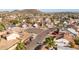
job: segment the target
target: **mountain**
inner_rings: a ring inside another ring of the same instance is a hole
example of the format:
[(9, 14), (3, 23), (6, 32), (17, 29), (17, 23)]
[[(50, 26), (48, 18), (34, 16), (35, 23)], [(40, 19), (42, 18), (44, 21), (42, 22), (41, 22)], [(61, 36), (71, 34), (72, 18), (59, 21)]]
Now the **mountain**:
[(11, 12), (14, 13), (22, 13), (33, 14), (39, 14), (44, 13), (39, 10), (35, 9), (25, 9), (23, 10), (15, 10)]

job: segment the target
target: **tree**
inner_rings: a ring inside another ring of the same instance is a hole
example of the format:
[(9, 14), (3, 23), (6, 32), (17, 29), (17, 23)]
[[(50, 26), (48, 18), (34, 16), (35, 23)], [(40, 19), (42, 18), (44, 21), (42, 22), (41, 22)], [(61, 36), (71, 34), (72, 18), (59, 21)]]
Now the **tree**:
[(53, 37), (51, 36), (46, 38), (44, 43), (46, 44), (48, 49), (51, 47), (54, 47), (55, 46), (55, 42)]
[(11, 20), (10, 22), (15, 25), (21, 22), (18, 20)]
[(74, 46), (72, 42), (69, 42), (70, 47), (69, 45), (70, 48), (74, 48)]
[(79, 45), (79, 37), (75, 37), (77, 38), (74, 40), (76, 45)]
[(2, 31), (6, 28), (5, 27), (3, 23), (0, 23), (0, 31)]
[(20, 41), (17, 46), (16, 49), (17, 50), (25, 50), (26, 48), (24, 43)]

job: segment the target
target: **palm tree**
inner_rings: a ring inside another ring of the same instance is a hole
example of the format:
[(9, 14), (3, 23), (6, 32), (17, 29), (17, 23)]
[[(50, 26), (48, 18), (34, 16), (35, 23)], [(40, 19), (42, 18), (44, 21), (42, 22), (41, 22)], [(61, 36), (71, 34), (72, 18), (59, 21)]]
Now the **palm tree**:
[(26, 48), (24, 42), (22, 42), (20, 41), (17, 46), (16, 49), (17, 50), (26, 50)]
[(53, 37), (51, 36), (46, 38), (44, 43), (46, 44), (48, 49), (55, 46), (55, 42)]

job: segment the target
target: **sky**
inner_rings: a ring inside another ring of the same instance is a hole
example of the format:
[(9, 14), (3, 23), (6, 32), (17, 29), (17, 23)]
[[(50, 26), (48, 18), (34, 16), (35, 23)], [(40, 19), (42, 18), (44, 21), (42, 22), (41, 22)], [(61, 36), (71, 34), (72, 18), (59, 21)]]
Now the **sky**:
[[(79, 12), (79, 9), (39, 9), (40, 11), (47, 12)], [(15, 9), (0, 9), (0, 11), (13, 11)]]

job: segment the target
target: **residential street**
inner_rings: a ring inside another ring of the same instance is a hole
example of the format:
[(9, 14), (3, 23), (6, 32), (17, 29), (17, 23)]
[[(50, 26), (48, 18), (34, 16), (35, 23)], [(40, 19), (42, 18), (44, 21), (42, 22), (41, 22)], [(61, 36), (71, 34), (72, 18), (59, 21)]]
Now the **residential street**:
[(48, 29), (44, 31), (41, 31), (37, 36), (32, 42), (29, 42), (31, 43), (27, 45), (27, 50), (35, 50), (33, 49), (39, 45), (38, 43), (42, 43), (43, 41), (43, 40), (48, 33), (54, 30), (53, 28), (49, 29)]

